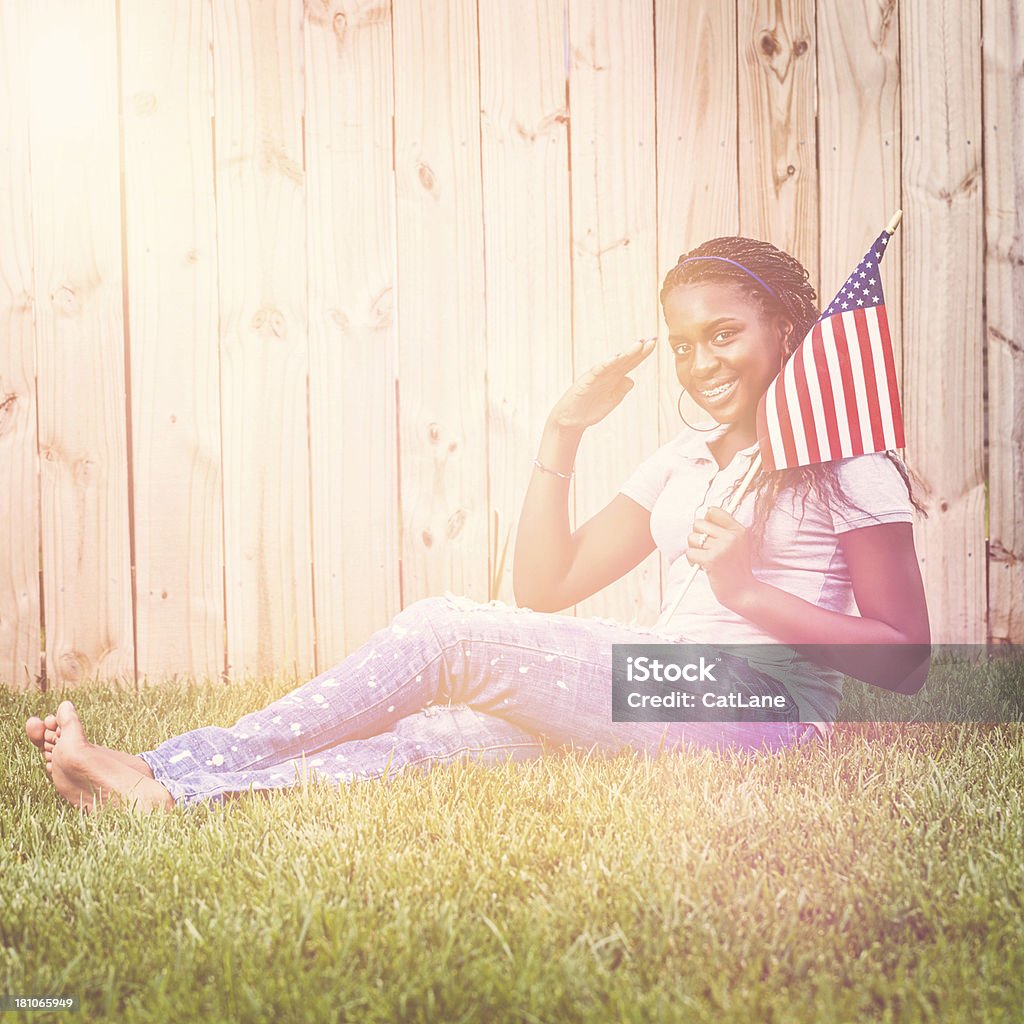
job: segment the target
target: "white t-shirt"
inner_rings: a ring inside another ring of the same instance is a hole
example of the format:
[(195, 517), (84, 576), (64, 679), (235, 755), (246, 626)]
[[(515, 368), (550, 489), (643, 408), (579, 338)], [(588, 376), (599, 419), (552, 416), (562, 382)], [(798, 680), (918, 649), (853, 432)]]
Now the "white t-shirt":
[[(833, 719), (841, 696), (842, 673), (802, 658), (758, 626), (717, 602), (705, 573), (699, 572), (674, 614), (668, 614), (691, 568), (684, 555), (693, 522), (711, 506), (724, 506), (734, 484), (743, 477), (759, 448), (756, 443), (737, 453), (727, 467), (720, 469), (707, 444), (726, 431), (726, 424), (704, 434), (687, 428), (641, 463), (619, 490), (651, 512), (650, 533), (669, 564), (664, 600), (654, 630), (690, 642), (726, 644), (778, 644), (757, 667), (782, 680), (797, 703), (804, 721)], [(767, 518), (761, 551), (752, 568), (757, 579), (819, 606), (845, 614), (858, 615), (849, 569), (838, 540), (841, 533), (878, 523), (912, 522), (915, 513), (900, 473), (883, 452), (836, 461), (841, 491), (854, 507), (831, 509), (811, 496), (802, 499), (793, 488), (783, 491)], [(753, 520), (754, 494), (747, 494), (732, 515), (747, 528)]]

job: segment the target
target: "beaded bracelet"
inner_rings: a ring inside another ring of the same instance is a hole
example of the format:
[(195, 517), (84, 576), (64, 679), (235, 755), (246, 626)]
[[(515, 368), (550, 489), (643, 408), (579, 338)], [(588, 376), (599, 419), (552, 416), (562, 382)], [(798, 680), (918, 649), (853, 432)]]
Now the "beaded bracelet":
[(574, 471), (571, 471), (568, 475), (555, 470), (547, 468), (536, 457), (533, 461), (534, 465), (543, 472), (564, 479), (569, 480), (574, 476)]

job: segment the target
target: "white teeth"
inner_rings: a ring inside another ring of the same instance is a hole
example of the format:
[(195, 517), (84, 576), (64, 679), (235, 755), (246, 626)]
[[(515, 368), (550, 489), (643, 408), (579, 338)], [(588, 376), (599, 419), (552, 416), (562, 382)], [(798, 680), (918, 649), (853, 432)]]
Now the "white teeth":
[(732, 388), (736, 381), (731, 381), (726, 384), (721, 385), (713, 389), (707, 390), (701, 390), (701, 394), (709, 398), (716, 397), (723, 394)]

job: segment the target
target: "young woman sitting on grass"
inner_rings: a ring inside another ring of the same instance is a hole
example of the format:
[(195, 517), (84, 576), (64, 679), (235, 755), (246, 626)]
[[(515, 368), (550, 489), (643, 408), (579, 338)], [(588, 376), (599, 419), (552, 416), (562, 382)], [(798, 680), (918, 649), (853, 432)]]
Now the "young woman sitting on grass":
[[(906, 471), (895, 453), (872, 454), (782, 473), (760, 473), (732, 516), (721, 509), (757, 453), (755, 416), (758, 400), (820, 314), (807, 272), (797, 260), (766, 242), (733, 236), (713, 239), (684, 255), (667, 276), (660, 296), (679, 382), (692, 400), (719, 423), (708, 432), (687, 426), (640, 464), (613, 499), (575, 532), (568, 530), (567, 495), (576, 452), (585, 429), (606, 417), (634, 386), (628, 374), (653, 352), (653, 338), (592, 368), (559, 399), (547, 419), (522, 511), (514, 557), (515, 608), (498, 602), (479, 603), (449, 594), (414, 602), (339, 664), (229, 728), (200, 727), (136, 755), (90, 744), (71, 701), (25, 725), (62, 797), (85, 810), (112, 801), (146, 811), (293, 786), (307, 774), (339, 784), (467, 757), (486, 762), (539, 757), (547, 744), (595, 748), (605, 755), (627, 748), (653, 753), (701, 746), (772, 752), (826, 734), (839, 702), (844, 673), (905, 693), (919, 689), (928, 668), (909, 674), (897, 656), (880, 658), (866, 668), (853, 645), (929, 644), (929, 623), (911, 528), (916, 508)], [(764, 663), (742, 661), (737, 687), (749, 696), (783, 696), (786, 708), (773, 721), (612, 722), (612, 644), (674, 642), (775, 644)], [(651, 630), (555, 613), (601, 590), (643, 561), (657, 546), (671, 564), (661, 617)], [(695, 562), (704, 568), (671, 616), (680, 586)], [(812, 662), (786, 645), (834, 644)]]

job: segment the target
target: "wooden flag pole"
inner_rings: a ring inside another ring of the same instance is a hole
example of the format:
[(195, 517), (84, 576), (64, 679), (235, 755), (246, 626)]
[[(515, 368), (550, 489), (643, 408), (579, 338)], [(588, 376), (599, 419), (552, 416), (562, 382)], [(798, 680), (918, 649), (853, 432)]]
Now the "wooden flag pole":
[(902, 216), (902, 209), (898, 209), (893, 216), (885, 229), (888, 234), (892, 235), (900, 223)]

